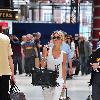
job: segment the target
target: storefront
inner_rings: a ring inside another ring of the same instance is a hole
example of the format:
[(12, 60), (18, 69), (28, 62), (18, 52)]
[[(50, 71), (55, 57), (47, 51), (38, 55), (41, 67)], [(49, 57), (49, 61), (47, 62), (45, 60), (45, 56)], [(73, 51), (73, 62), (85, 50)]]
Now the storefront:
[(16, 16), (18, 12), (17, 11), (7, 10), (0, 10), (0, 26), (2, 30), (7, 29), (10, 35), (11, 33), (12, 35), (12, 22), (16, 21)]

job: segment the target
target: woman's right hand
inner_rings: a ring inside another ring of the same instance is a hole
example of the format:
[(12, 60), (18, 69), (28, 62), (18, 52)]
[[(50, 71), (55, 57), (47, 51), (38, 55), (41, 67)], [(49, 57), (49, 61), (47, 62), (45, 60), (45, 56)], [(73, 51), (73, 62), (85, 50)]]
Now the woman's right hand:
[(47, 45), (44, 45), (43, 48), (43, 57), (47, 57), (48, 52), (47, 47)]
[(14, 84), (15, 82), (16, 84), (14, 74), (12, 74), (11, 76), (11, 80)]

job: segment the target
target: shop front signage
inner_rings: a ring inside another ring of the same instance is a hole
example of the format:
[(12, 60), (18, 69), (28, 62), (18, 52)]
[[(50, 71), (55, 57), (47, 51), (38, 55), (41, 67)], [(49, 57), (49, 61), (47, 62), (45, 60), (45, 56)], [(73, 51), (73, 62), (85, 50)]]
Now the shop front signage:
[(4, 10), (0, 10), (0, 20), (16, 20), (16, 16), (18, 12), (16, 11), (12, 11)]

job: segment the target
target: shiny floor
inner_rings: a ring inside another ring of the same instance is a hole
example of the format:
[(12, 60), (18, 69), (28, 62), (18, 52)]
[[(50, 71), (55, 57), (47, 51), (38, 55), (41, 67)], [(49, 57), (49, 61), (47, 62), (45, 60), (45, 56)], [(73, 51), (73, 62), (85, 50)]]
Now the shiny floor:
[[(74, 76), (73, 79), (69, 80), (67, 80), (68, 94), (68, 95), (71, 99), (72, 100), (86, 100), (87, 96), (88, 98), (89, 93), (89, 89), (88, 84), (90, 77), (90, 75), (85, 76), (77, 75), (79, 76)], [(33, 86), (31, 83), (31, 77), (27, 76), (26, 78), (25, 74), (21, 74), (23, 75), (17, 75), (15, 76), (16, 80), (16, 83), (21, 91), (25, 93), (26, 96), (26, 100), (43, 100), (42, 92), (41, 91), (41, 87)]]

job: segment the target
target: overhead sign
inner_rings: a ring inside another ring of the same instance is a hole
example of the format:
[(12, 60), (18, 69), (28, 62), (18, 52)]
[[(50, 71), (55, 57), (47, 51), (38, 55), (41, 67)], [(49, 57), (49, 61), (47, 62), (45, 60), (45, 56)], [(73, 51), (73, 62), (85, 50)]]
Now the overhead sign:
[(16, 20), (16, 14), (19, 12), (15, 11), (11, 11), (5, 10), (0, 10), (0, 20)]

